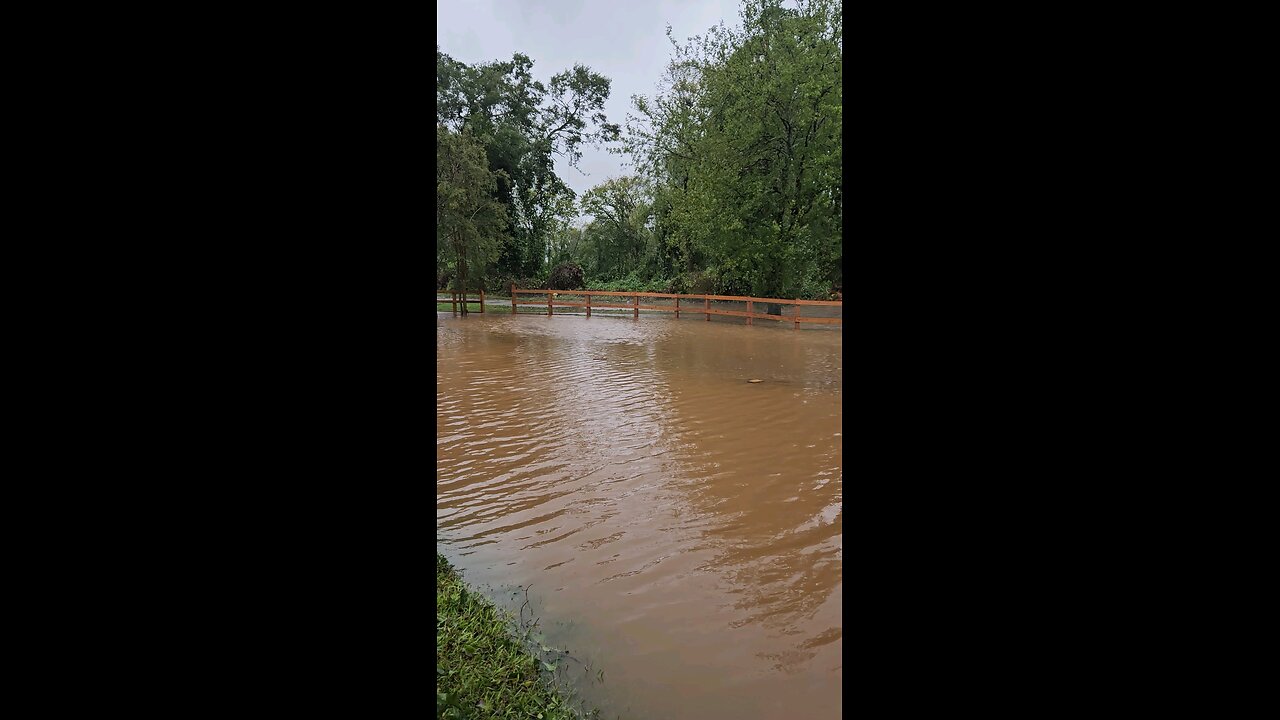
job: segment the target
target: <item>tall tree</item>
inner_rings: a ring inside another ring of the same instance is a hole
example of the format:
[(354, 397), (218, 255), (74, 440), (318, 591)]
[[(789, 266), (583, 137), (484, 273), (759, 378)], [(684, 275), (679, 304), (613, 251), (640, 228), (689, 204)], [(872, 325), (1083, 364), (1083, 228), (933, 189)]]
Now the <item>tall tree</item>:
[(581, 206), (584, 212), (593, 216), (596, 228), (597, 272), (606, 277), (617, 277), (638, 269), (647, 258), (649, 234), (647, 226), (651, 215), (651, 206), (646, 202), (647, 188), (639, 177), (625, 176), (605, 181), (583, 195)]
[[(486, 266), (497, 258), (500, 242), (506, 222), (506, 208), (492, 197), (501, 173), (489, 170), (483, 147), (468, 130), (454, 132), (442, 125), (437, 125), (437, 169), (436, 224), (438, 248), (446, 248), (448, 259), (455, 264), (457, 289), (465, 295), (473, 272), (483, 274)], [(461, 307), (464, 316), (467, 312), (465, 302)]]
[(583, 147), (617, 140), (619, 126), (608, 123), (603, 108), (610, 92), (610, 80), (582, 65), (554, 75), (546, 86), (532, 77), (533, 61), (517, 52), (510, 61), (466, 65), (441, 52), (437, 47), (437, 121), (454, 130), (469, 129), (484, 145), (490, 170), (503, 173), (492, 195), (507, 208), (508, 229), (499, 251), (498, 270), (513, 275), (532, 275), (545, 268), (549, 238), (573, 218), (575, 195), (554, 171), (554, 157), (562, 157), (576, 167)]
[(841, 170), (842, 46), (839, 0), (800, 0), (792, 10), (778, 0), (744, 0), (741, 31), (718, 26), (677, 49), (656, 99), (633, 98), (636, 112), (629, 116), (626, 149), (636, 157), (637, 165), (659, 185), (654, 200), (662, 239), (691, 268), (697, 256), (743, 278), (753, 294), (788, 297), (815, 283), (839, 283), (842, 224), (840, 174)]

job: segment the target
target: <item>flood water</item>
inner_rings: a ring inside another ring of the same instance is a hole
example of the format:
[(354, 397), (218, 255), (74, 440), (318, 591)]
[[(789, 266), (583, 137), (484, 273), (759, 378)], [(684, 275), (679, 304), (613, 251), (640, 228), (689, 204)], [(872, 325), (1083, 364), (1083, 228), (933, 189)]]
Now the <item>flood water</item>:
[(437, 313), (437, 546), (467, 579), (516, 612), (528, 596), (527, 618), (536, 613), (548, 645), (569, 650), (562, 673), (604, 718), (693, 720), (835, 719), (841, 716), (842, 648), (842, 330), (800, 330), (758, 321), (755, 327), (665, 316), (633, 318)]

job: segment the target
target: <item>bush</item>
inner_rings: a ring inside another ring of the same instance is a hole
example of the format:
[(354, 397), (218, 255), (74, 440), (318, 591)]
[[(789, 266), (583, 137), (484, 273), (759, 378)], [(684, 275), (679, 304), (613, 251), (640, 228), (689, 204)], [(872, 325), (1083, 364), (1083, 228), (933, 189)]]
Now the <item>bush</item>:
[(695, 294), (714, 294), (714, 290), (716, 286), (718, 269), (713, 267), (704, 272), (696, 272), (688, 274), (688, 292)]
[(509, 295), (511, 285), (514, 281), (509, 275), (493, 274), (485, 277), (485, 289), (488, 293), (505, 297)]
[(646, 281), (641, 280), (634, 271), (623, 277), (605, 281), (593, 281), (591, 284), (591, 289), (619, 292), (645, 292)]
[(644, 284), (639, 292), (649, 292), (662, 293), (669, 292), (668, 287), (672, 284), (670, 280), (663, 278), (656, 278)]
[(725, 267), (720, 269), (712, 290), (710, 294), (740, 296), (748, 296), (752, 294), (752, 286), (750, 280), (742, 273), (731, 267)]
[(584, 278), (581, 266), (573, 262), (563, 262), (553, 268), (547, 280), (548, 288), (556, 290), (574, 290), (584, 288)]
[(548, 280), (544, 277), (516, 277), (509, 274), (496, 272), (484, 279), (484, 289), (491, 295), (508, 298), (512, 284), (521, 289), (548, 289)]
[(684, 294), (689, 293), (689, 279), (687, 274), (679, 274), (666, 283), (665, 289), (660, 292)]

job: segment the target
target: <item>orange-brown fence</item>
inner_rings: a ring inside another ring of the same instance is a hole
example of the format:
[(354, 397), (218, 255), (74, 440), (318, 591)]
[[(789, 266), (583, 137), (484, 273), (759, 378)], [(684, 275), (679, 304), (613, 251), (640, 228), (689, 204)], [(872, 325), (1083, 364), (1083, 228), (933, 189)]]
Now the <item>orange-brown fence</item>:
[[(437, 304), (450, 303), (454, 314), (458, 313), (459, 305), (464, 305), (470, 303), (479, 303), (480, 309), (476, 312), (485, 313), (485, 295), (483, 290), (480, 290), (478, 299), (470, 298), (471, 293), (462, 293), (451, 291), (437, 291)], [(450, 299), (441, 298), (441, 295), (451, 295)]]
[[(826, 301), (709, 295), (581, 290), (563, 291), (540, 289), (518, 289), (512, 285), (512, 312), (517, 313), (521, 302), (517, 295), (546, 295), (546, 315), (552, 316), (556, 307), (585, 308), (586, 316), (590, 317), (593, 308), (632, 309), (632, 316), (638, 319), (640, 310), (674, 312), (677, 320), (681, 313), (704, 315), (709, 322), (712, 315), (745, 317), (747, 325), (751, 325), (754, 318), (793, 323), (795, 329), (799, 329), (801, 322), (842, 326), (842, 317), (806, 317), (801, 314), (801, 306), (832, 306), (842, 308), (842, 301)], [(755, 312), (756, 303), (762, 303), (792, 306), (792, 312), (779, 315)], [(711, 308), (711, 301), (746, 302), (746, 311)], [(666, 298), (675, 300), (674, 306), (641, 304), (641, 298)], [(559, 295), (584, 296), (584, 301), (558, 300)], [(541, 311), (542, 301), (524, 301), (525, 306), (537, 306)], [(627, 303), (609, 302), (613, 298), (631, 298)], [(605, 298), (606, 302), (592, 302), (592, 296)], [(681, 300), (687, 302), (682, 308)], [(700, 305), (690, 301), (701, 301)]]

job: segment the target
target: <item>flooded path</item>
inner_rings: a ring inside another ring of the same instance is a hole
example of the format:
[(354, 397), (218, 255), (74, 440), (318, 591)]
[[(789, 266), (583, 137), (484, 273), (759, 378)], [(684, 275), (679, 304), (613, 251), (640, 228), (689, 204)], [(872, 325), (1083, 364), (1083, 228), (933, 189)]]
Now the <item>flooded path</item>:
[(601, 718), (693, 720), (833, 720), (841, 715), (842, 645), (842, 331), (708, 323), (698, 319), (483, 315), (437, 314), (437, 545), (470, 583), (491, 587), (499, 602), (514, 610), (524, 601), (523, 585), (549, 644), (570, 650), (587, 704), (601, 708)]

